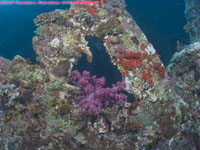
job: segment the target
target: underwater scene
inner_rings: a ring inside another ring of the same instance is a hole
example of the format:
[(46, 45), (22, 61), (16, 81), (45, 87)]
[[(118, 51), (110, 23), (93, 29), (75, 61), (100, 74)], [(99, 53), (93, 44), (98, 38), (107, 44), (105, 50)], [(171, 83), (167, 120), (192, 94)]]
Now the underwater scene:
[(142, 0), (102, 0), (34, 1), (0, 0), (0, 33), (1, 37), (0, 44), (0, 150), (200, 150), (200, 0), (156, 0), (152, 1)]

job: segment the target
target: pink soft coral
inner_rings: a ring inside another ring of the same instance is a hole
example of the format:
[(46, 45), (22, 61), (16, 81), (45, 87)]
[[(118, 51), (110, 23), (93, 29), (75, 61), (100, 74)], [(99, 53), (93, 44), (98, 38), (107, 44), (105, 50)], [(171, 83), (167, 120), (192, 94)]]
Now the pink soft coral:
[(112, 88), (106, 87), (108, 88), (103, 88), (103, 87), (105, 84), (105, 79), (104, 77), (100, 78), (96, 78), (96, 76), (94, 76), (90, 77), (90, 73), (86, 71), (83, 71), (82, 76), (79, 71), (75, 70), (76, 71), (73, 71), (74, 76), (73, 77), (73, 84), (79, 87), (81, 90), (80, 96), (78, 98), (81, 108), (81, 113), (83, 114), (87, 114), (100, 115), (98, 114), (102, 111), (102, 107), (111, 104), (116, 104), (120, 105), (127, 101), (127, 97), (125, 94), (121, 93), (120, 93), (125, 87), (125, 86), (124, 82), (116, 82), (118, 83), (112, 85)]

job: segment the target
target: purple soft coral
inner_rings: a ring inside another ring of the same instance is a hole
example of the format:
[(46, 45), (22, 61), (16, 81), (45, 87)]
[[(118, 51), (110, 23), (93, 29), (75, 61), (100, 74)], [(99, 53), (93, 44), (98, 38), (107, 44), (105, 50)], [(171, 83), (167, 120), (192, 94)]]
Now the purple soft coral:
[(82, 71), (82, 76), (78, 70), (74, 70), (76, 71), (73, 71), (74, 76), (73, 77), (73, 84), (77, 86), (81, 89), (81, 94), (78, 98), (79, 101), (81, 106), (81, 113), (84, 114), (88, 114), (99, 115), (102, 109), (102, 107), (111, 104), (118, 104), (120, 105), (127, 101), (127, 97), (125, 94), (121, 93), (120, 93), (125, 87), (125, 83), (123, 82), (116, 82), (118, 83), (112, 85), (112, 88), (103, 88), (103, 87), (105, 84), (105, 79), (104, 77), (100, 78), (96, 78), (96, 76), (94, 76), (90, 77), (90, 73), (86, 71)]

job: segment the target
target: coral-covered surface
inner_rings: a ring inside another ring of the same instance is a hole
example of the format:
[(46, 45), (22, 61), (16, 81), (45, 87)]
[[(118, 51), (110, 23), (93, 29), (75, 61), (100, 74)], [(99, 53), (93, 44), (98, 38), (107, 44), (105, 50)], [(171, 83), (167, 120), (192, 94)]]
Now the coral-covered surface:
[(191, 43), (200, 41), (200, 1), (198, 0), (185, 0), (185, 7), (186, 7), (185, 11), (185, 15), (187, 19), (187, 23), (184, 27), (185, 31), (189, 33), (190, 39), (190, 41)]
[[(38, 56), (39, 64), (32, 64), (28, 58), (27, 60), (17, 55), (12, 61), (0, 57), (0, 149), (5, 150), (9, 149), (24, 150), (53, 150), (57, 149), (72, 150), (113, 150), (117, 149), (122, 150), (146, 150), (150, 149), (155, 150), (199, 150), (200, 132), (200, 96), (199, 92), (200, 68), (200, 43), (191, 44), (182, 51), (174, 56), (166, 70), (154, 48), (148, 41), (133, 19), (125, 9), (126, 6), (124, 0), (102, 0), (100, 5), (95, 5), (90, 7), (85, 5), (73, 6), (68, 10), (57, 10), (39, 15), (34, 21), (38, 27), (36, 31), (36, 35), (33, 39), (33, 46)], [(94, 77), (90, 77), (88, 71), (80, 75), (78, 72), (72, 73), (73, 67), (84, 53), (87, 57), (88, 62), (92, 62), (93, 57), (85, 39), (86, 35), (93, 35), (102, 39), (113, 64), (117, 66), (123, 77), (121, 81), (106, 90), (102, 88), (104, 82), (103, 78), (97, 79)], [(133, 103), (125, 102), (125, 95), (119, 93), (124, 87), (127, 92), (134, 95), (136, 99)], [(90, 100), (94, 107), (89, 107)], [(100, 108), (95, 111), (94, 108)], [(104, 97), (103, 99), (96, 99)]]

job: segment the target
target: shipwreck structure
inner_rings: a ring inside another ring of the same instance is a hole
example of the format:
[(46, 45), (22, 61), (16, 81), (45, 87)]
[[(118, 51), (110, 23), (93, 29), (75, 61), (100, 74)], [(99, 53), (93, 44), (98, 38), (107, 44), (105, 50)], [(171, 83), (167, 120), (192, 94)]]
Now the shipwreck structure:
[[(126, 10), (126, 5), (124, 0), (99, 0), (99, 5), (74, 5), (65, 10), (57, 10), (39, 15), (34, 21), (37, 26), (36, 35), (33, 39), (32, 43), (38, 57), (37, 58), (40, 64), (31, 64), (31, 62), (19, 56), (10, 61), (0, 57), (0, 131), (1, 135), (0, 140), (0, 149), (22, 149), (26, 150), (47, 149), (63, 149), (67, 150), (76, 149), (99, 150), (103, 149), (110, 150), (118, 149), (131, 150), (172, 150), (176, 149), (199, 150), (200, 144), (200, 73), (200, 46), (198, 34), (194, 34), (191, 24), (194, 20), (191, 18), (185, 28), (190, 32), (191, 40), (191, 45), (187, 46), (180, 52), (175, 54), (167, 68), (163, 65), (158, 54), (131, 16)], [(80, 89), (72, 84), (71, 80), (73, 67), (77, 64), (79, 59), (85, 54), (89, 62), (93, 62), (93, 56), (85, 37), (90, 35), (95, 36), (103, 41), (106, 51), (109, 55), (113, 64), (117, 66), (122, 75), (122, 80), (126, 85), (125, 90), (136, 97), (136, 100), (132, 103), (127, 102), (122, 105), (106, 105), (98, 116), (88, 115), (82, 115), (80, 112), (80, 105), (76, 100), (77, 96), (80, 95)], [(191, 1), (186, 1), (187, 6), (191, 6)]]

